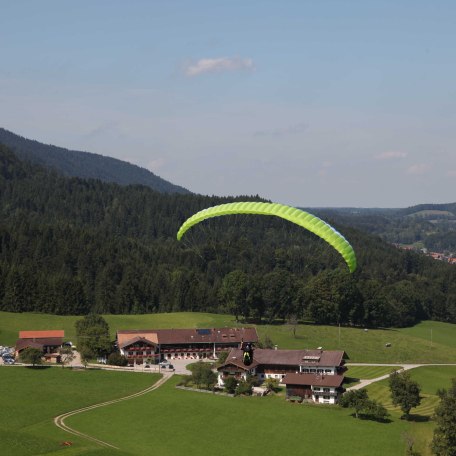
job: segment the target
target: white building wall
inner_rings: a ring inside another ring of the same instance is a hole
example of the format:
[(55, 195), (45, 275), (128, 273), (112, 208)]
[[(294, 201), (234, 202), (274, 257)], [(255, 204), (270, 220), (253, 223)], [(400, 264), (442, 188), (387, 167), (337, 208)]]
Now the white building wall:
[[(337, 399), (336, 391), (335, 387), (316, 387), (312, 386), (311, 388), (313, 393), (312, 396), (313, 401), (318, 403), (329, 404), (335, 404)], [(324, 388), (326, 388), (330, 390), (328, 391), (324, 391)], [(318, 395), (318, 400), (317, 398)]]

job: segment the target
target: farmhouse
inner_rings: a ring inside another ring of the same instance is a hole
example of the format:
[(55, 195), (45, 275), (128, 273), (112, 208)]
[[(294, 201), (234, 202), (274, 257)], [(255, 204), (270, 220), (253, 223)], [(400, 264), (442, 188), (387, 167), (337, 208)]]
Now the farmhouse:
[(213, 328), (211, 329), (168, 329), (146, 330), (123, 330), (117, 332), (117, 342), (120, 353), (126, 357), (130, 365), (139, 364), (144, 364), (161, 360), (217, 358), (218, 353), (229, 350), (234, 347), (239, 347), (242, 342), (256, 343), (259, 339), (255, 328)]
[(19, 331), (19, 338), (16, 342), (15, 351), (16, 356), (19, 356), (22, 351), (27, 348), (36, 348), (42, 351), (46, 361), (59, 362), (58, 349), (62, 346), (64, 337), (64, 330), (40, 330), (38, 331)]
[(343, 374), (346, 370), (345, 361), (348, 357), (344, 351), (304, 350), (285, 350), (255, 349), (253, 361), (250, 366), (245, 366), (243, 362), (243, 352), (239, 349), (232, 349), (229, 353), (224, 364), (218, 368), (218, 385), (223, 386), (227, 377), (234, 376), (237, 380), (246, 379), (248, 375), (255, 376), (261, 381), (270, 378), (276, 379), (280, 382), (287, 385), (287, 397), (298, 396), (302, 398), (324, 403), (335, 403), (343, 390), (341, 386), (344, 378)]

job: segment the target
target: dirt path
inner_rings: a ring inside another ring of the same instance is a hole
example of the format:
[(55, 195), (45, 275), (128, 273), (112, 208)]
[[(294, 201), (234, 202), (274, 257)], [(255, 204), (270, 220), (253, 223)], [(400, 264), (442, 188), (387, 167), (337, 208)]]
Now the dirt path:
[(65, 419), (74, 415), (105, 406), (142, 396), (156, 389), (165, 383), (174, 373), (163, 373), (163, 377), (151, 386), (139, 392), (120, 398), (112, 400), (89, 406), (79, 409), (62, 414), (54, 418), (55, 425), (61, 429), (67, 432), (98, 444), (106, 448), (119, 449), (119, 448), (109, 443), (96, 438), (84, 433), (78, 431), (65, 424)]

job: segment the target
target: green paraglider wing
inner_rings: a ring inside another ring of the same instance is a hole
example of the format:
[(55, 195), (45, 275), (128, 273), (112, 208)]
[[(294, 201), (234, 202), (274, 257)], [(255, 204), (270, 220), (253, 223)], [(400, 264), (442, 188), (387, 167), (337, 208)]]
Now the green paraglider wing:
[(186, 231), (195, 225), (206, 219), (225, 215), (244, 214), (252, 214), (276, 216), (285, 219), (302, 227), (310, 231), (323, 239), (333, 247), (341, 254), (348, 266), (350, 272), (354, 272), (357, 266), (355, 253), (352, 247), (346, 239), (330, 225), (317, 217), (311, 214), (296, 208), (276, 203), (252, 202), (235, 202), (215, 206), (205, 209), (193, 215), (184, 222), (177, 233), (177, 239), (180, 240)]

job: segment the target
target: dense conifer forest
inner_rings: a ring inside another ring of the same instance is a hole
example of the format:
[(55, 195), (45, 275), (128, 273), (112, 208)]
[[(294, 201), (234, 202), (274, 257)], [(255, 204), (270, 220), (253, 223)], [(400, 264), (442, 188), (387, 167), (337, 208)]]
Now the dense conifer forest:
[[(20, 160), (8, 147), (0, 146), (0, 309), (13, 312), (32, 311), (62, 314), (167, 312), (172, 311), (197, 311), (230, 312), (240, 317), (264, 321), (309, 319), (319, 323), (375, 326), (407, 326), (423, 319), (434, 319), (456, 323), (456, 267), (410, 252), (401, 251), (375, 236), (328, 219), (352, 244), (358, 256), (358, 271), (350, 275), (341, 257), (323, 241), (293, 224), (272, 217), (240, 216), (213, 219), (191, 229), (183, 242), (176, 241), (177, 230), (184, 220), (198, 210), (228, 201), (244, 200), (248, 197), (224, 198), (187, 194), (158, 193), (145, 186), (122, 186), (97, 180), (65, 177), (54, 171)], [(257, 195), (248, 199), (261, 200)]]

